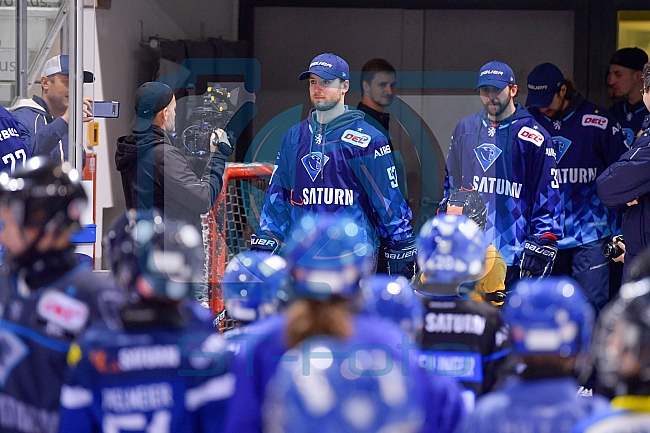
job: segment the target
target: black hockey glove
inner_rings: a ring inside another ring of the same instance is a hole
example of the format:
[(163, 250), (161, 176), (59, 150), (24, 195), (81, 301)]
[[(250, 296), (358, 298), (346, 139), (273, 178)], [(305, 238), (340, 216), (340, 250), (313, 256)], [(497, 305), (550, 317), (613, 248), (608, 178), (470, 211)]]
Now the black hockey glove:
[(395, 242), (387, 241), (384, 252), (388, 265), (389, 274), (397, 276), (401, 275), (411, 280), (417, 271), (417, 265), (416, 261), (417, 253), (417, 248), (415, 244), (415, 239), (412, 237), (403, 241)]
[(272, 253), (276, 253), (278, 249), (278, 242), (274, 239), (270, 237), (266, 236), (259, 236), (256, 234), (251, 235), (251, 245), (250, 250), (255, 251), (263, 251)]
[(232, 154), (234, 146), (230, 142), (227, 134), (224, 130), (220, 129), (216, 129), (211, 135), (211, 152), (215, 153), (217, 151), (225, 156), (229, 156)]
[(550, 238), (545, 237), (537, 240), (527, 240), (524, 244), (524, 248), (520, 265), (520, 278), (531, 277), (544, 277), (550, 275), (557, 252), (557, 242)]

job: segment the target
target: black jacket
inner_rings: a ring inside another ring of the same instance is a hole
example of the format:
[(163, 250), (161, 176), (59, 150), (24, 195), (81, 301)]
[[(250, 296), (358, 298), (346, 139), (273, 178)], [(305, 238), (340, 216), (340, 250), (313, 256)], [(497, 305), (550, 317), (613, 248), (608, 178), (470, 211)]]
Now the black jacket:
[[(650, 245), (650, 129), (646, 129), (634, 142), (632, 148), (621, 156), (618, 161), (607, 168), (597, 179), (597, 192), (602, 203), (609, 207), (617, 207), (624, 212), (622, 227), (626, 248), (626, 264)], [(638, 204), (630, 206), (625, 205), (633, 200), (638, 199)]]
[(144, 132), (133, 133), (118, 139), (115, 160), (117, 169), (121, 174), (127, 209), (138, 207), (146, 209), (159, 208), (167, 218), (174, 220), (182, 220), (193, 224), (200, 229), (200, 214), (208, 212), (212, 207), (220, 192), (223, 184), (223, 174), (227, 157), (217, 153), (211, 154), (201, 179), (193, 172), (184, 156), (178, 148), (172, 145), (168, 135), (159, 127), (153, 127)]

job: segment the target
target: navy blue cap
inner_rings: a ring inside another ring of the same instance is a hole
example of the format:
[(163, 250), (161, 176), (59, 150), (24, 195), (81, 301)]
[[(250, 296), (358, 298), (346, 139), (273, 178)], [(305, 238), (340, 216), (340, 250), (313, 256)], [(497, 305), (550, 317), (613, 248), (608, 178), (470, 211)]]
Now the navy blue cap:
[(151, 125), (156, 114), (166, 108), (171, 102), (174, 96), (172, 89), (166, 84), (159, 82), (147, 82), (140, 86), (136, 92), (135, 97), (135, 106), (136, 116), (131, 126), (132, 131), (146, 131)]
[[(57, 74), (69, 75), (69, 55), (57, 55), (47, 60), (44, 67), (42, 74), (43, 77), (48, 77), (52, 75)], [(92, 83), (94, 80), (94, 76), (91, 72), (87, 71), (83, 71), (84, 75), (84, 83)]]
[(487, 63), (479, 70), (478, 83), (475, 90), (482, 86), (492, 86), (502, 90), (509, 84), (514, 84), (516, 83), (513, 71), (507, 64), (497, 61), (492, 61)]
[(549, 63), (544, 63), (535, 67), (528, 77), (527, 81), (528, 95), (526, 101), (526, 107), (546, 108), (552, 103), (554, 96), (558, 91), (564, 82), (564, 75), (556, 65)]
[(610, 59), (610, 65), (619, 65), (635, 71), (642, 71), (645, 65), (648, 61), (648, 55), (642, 49), (635, 47), (629, 47), (627, 48), (623, 48), (615, 52)]
[(310, 64), (309, 70), (304, 72), (299, 75), (299, 80), (305, 80), (313, 73), (321, 78), (331, 80), (338, 78), (345, 80), (349, 80), (350, 73), (348, 63), (337, 55), (330, 53), (325, 53), (315, 57)]

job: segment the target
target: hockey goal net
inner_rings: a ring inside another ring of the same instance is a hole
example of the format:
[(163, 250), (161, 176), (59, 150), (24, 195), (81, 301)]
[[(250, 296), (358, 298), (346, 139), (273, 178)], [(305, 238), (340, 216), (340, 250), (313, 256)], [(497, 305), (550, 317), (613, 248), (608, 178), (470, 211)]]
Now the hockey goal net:
[(225, 168), (223, 188), (213, 208), (203, 219), (203, 239), (206, 252), (206, 289), (203, 301), (208, 303), (216, 318), (215, 323), (222, 331), (234, 327), (235, 322), (228, 318), (225, 309), (221, 287), (221, 278), (224, 273), (226, 266), (232, 257), (249, 248), (251, 236), (259, 227), (260, 214), (265, 198), (270, 178), (273, 171), (273, 164), (249, 163), (228, 163)]

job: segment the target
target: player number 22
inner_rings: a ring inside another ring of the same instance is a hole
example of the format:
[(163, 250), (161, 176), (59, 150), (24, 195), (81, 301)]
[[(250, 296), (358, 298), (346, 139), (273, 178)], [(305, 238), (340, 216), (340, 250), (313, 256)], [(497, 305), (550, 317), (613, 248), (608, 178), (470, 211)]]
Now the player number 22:
[(391, 185), (392, 189), (398, 187), (398, 184), (396, 170), (395, 166), (392, 166), (387, 168), (387, 172)]
[(12, 173), (16, 169), (16, 161), (22, 159), (22, 166), (25, 166), (26, 156), (24, 149), (18, 149), (13, 154), (9, 153), (3, 156), (2, 155), (2, 160), (5, 165), (12, 164), (10, 169)]

